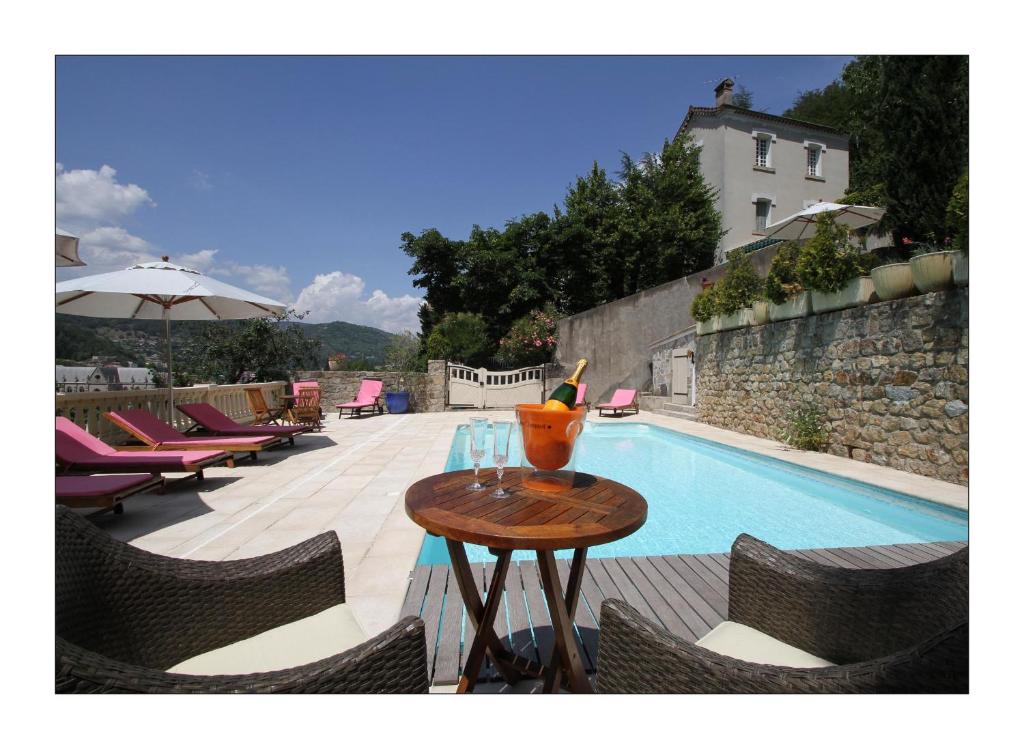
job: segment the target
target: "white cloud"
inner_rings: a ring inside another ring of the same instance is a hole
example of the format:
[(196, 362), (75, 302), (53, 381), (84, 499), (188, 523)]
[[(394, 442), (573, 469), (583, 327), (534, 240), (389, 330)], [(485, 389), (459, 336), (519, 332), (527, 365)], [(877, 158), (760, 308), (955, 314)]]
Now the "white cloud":
[(306, 322), (326, 322), (338, 320), (375, 327), (394, 332), (406, 330), (418, 331), (420, 327), (417, 312), (423, 300), (409, 295), (392, 297), (380, 290), (374, 290), (368, 298), (364, 297), (365, 283), (361, 277), (339, 271), (318, 274), (310, 284), (300, 291), (294, 306), (299, 312), (310, 311)]
[(257, 265), (246, 265), (231, 261), (227, 261), (211, 269), (210, 273), (214, 275), (221, 275), (236, 278), (238, 285), (278, 301), (287, 303), (292, 299), (290, 275), (284, 266)]
[(156, 205), (146, 190), (135, 184), (121, 184), (116, 179), (117, 170), (105, 164), (98, 171), (89, 169), (65, 170), (62, 164), (56, 163), (56, 211), (57, 223), (72, 230), (114, 223), (131, 214), (142, 205)]
[(197, 169), (194, 169), (192, 174), (189, 179), (189, 183), (195, 190), (203, 192), (212, 190), (213, 186), (212, 182), (208, 174)]

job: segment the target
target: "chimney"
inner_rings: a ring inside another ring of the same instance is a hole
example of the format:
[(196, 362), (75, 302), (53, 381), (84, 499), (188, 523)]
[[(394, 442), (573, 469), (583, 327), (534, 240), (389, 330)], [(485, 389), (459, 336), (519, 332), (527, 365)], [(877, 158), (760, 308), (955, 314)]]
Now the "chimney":
[(725, 78), (714, 88), (715, 96), (715, 106), (719, 107), (723, 105), (731, 105), (733, 100), (733, 91), (734, 81), (729, 78)]

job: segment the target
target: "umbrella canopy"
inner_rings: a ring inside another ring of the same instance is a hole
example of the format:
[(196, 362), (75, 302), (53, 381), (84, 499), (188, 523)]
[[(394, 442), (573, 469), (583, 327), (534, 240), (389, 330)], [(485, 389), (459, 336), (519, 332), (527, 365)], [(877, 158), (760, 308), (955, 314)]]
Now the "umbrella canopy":
[(852, 229), (859, 229), (877, 223), (885, 215), (885, 209), (876, 207), (840, 204), (828, 202), (820, 202), (767, 227), (767, 237), (786, 240), (800, 240), (809, 238), (816, 233), (816, 220), (820, 214), (831, 213), (839, 224), (845, 225)]
[(55, 231), (55, 267), (81, 267), (87, 265), (79, 258), (78, 251), (78, 238), (68, 232), (57, 227)]
[(242, 319), (284, 313), (286, 308), (282, 303), (208, 277), (194, 270), (165, 261), (144, 263), (119, 271), (73, 279), (56, 284), (56, 312), (93, 317), (141, 319), (202, 320)]
[(202, 275), (198, 271), (170, 263), (165, 256), (162, 262), (142, 263), (120, 271), (73, 279), (56, 284), (56, 312), (93, 317), (136, 319), (161, 319), (165, 322), (168, 374), (169, 413), (173, 419), (173, 372), (170, 341), (170, 320), (214, 320), (243, 319), (283, 313), (287, 310), (282, 303)]

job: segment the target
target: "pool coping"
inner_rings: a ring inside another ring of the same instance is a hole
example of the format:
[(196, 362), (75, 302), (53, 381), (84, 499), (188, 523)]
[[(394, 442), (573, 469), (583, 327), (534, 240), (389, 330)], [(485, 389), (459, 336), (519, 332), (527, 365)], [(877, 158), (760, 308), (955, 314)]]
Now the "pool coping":
[(668, 429), (675, 432), (790, 463), (794, 465), (831, 474), (875, 487), (908, 495), (918, 499), (969, 512), (968, 487), (887, 467), (824, 453), (816, 453), (799, 450), (778, 442), (697, 422), (645, 412), (634, 416), (602, 418), (600, 423), (647, 424)]

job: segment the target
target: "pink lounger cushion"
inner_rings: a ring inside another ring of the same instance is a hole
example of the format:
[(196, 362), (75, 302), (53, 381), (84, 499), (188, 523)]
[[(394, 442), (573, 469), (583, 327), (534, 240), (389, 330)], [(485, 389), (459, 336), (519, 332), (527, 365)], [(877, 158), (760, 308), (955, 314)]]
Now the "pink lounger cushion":
[(228, 416), (212, 405), (207, 403), (181, 404), (176, 406), (179, 410), (208, 431), (216, 433), (243, 436), (260, 436), (281, 437), (293, 436), (310, 430), (310, 426), (272, 425), (245, 425), (236, 423)]
[(120, 411), (113, 411), (108, 414), (109, 418), (127, 431), (137, 433), (147, 440), (160, 446), (180, 447), (187, 449), (192, 446), (208, 446), (213, 450), (227, 445), (264, 446), (274, 441), (274, 436), (226, 437), (215, 438), (205, 437), (187, 437), (160, 420), (149, 412), (142, 409), (129, 409)]
[(613, 395), (611, 401), (607, 403), (599, 404), (598, 409), (604, 409), (621, 408), (630, 406), (634, 403), (637, 393), (637, 389), (617, 389)]
[(577, 397), (575, 402), (577, 406), (585, 403), (586, 394), (587, 390), (587, 384), (583, 383), (578, 386)]
[(292, 394), (299, 397), (301, 389), (314, 389), (319, 390), (319, 382), (315, 380), (313, 381), (301, 381), (293, 383), (293, 390)]
[(163, 471), (186, 470), (183, 466), (228, 457), (227, 453), (215, 450), (203, 451), (160, 452), (146, 451), (119, 452), (64, 417), (56, 417), (56, 442), (55, 449), (57, 461), (67, 466), (98, 470), (106, 468), (133, 468), (139, 471), (159, 472)]
[(335, 408), (360, 408), (374, 405), (383, 388), (383, 381), (377, 380), (363, 380), (359, 390), (355, 399), (347, 403), (339, 404), (335, 404)]
[(144, 485), (155, 480), (159, 477), (152, 474), (121, 474), (117, 475), (63, 476), (56, 477), (56, 498), (85, 497), (96, 498), (119, 494)]

